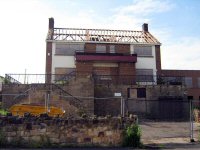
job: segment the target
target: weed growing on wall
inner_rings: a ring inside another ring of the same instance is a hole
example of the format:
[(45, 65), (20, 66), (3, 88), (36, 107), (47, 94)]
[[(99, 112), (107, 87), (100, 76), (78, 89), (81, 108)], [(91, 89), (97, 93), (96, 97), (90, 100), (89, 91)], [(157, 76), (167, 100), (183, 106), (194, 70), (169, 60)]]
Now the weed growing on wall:
[(128, 147), (140, 147), (141, 145), (141, 140), (140, 142), (141, 138), (141, 131), (140, 127), (136, 124), (132, 124), (134, 125), (131, 125), (126, 128), (125, 127), (124, 134), (123, 146)]

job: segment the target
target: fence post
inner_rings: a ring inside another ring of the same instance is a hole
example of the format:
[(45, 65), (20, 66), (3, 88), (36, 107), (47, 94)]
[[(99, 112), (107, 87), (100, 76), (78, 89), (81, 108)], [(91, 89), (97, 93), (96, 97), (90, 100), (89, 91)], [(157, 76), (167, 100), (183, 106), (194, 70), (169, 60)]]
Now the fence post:
[(193, 115), (192, 108), (193, 110), (192, 106), (193, 107), (192, 103), (192, 99), (189, 100), (190, 108), (190, 142), (194, 142), (193, 131)]
[(123, 109), (122, 108), (123, 112), (122, 110), (122, 116), (125, 117), (125, 101), (123, 97), (122, 96)]
[(121, 114), (123, 117), (123, 102), (122, 95), (120, 101), (121, 99)]

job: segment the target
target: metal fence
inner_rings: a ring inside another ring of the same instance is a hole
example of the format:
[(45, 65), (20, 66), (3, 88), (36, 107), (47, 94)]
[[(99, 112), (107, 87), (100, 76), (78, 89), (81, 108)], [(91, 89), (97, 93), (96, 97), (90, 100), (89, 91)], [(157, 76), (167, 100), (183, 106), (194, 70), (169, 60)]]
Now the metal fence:
[(194, 122), (193, 111), (194, 105), (192, 101), (180, 99), (164, 99), (160, 100), (130, 99), (123, 99), (123, 97), (114, 98), (109, 98), (95, 99), (95, 113), (98, 115), (123, 115), (127, 116), (131, 114), (138, 116), (139, 124), (142, 130), (142, 142), (145, 144), (150, 144), (155, 143), (166, 144), (173, 143), (177, 144), (184, 143), (189, 143), (191, 139), (197, 140), (199, 133), (199, 129), (200, 124)]
[(76, 76), (75, 72), (72, 72), (68, 74), (7, 74), (6, 73), (5, 78), (7, 82), (6, 83), (23, 84), (31, 84), (46, 83), (47, 79), (51, 79), (51, 82), (49, 83), (54, 83), (63, 84), (70, 80), (72, 78)]
[(85, 72), (75, 72), (75, 71), (65, 74), (6, 74), (5, 76), (7, 83), (25, 84), (40, 83), (46, 83), (49, 78), (51, 83), (65, 83), (71, 79), (77, 76), (84, 76), (85, 74), (89, 74), (93, 77), (95, 84), (119, 84), (132, 85), (136, 84), (145, 85), (154, 85), (158, 84), (163, 85), (185, 85), (185, 81), (184, 77), (177, 76), (170, 77), (172, 76), (165, 76), (145, 75), (96, 75), (91, 73)]
[(133, 99), (129, 99), (125, 101), (126, 111), (130, 113), (138, 115), (140, 118), (141, 119), (148, 119), (162, 121), (180, 121), (189, 120), (190, 104), (188, 100), (178, 99), (169, 99), (151, 100), (139, 99), (137, 100)]
[(96, 107), (95, 110), (96, 115), (101, 115), (103, 116), (108, 115), (117, 116), (121, 115), (123, 116), (131, 114), (137, 115), (138, 116), (140, 120), (148, 120), (146, 119), (157, 121), (189, 121), (190, 117), (190, 101), (181, 99), (169, 99), (155, 100), (135, 99), (124, 99), (121, 97), (112, 97), (108, 98), (96, 98), (94, 99)]
[(92, 76), (94, 77), (95, 84), (117, 84), (132, 85), (136, 84), (141, 85), (157, 85), (155, 84), (164, 85), (185, 85), (185, 81), (184, 77), (176, 76), (165, 76), (147, 75), (96, 75)]

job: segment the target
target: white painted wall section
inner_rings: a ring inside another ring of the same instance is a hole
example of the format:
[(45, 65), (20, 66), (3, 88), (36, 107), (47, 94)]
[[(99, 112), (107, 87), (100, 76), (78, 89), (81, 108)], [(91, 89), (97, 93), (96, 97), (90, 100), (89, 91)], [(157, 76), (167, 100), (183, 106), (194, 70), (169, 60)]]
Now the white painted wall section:
[(55, 72), (55, 68), (73, 68), (77, 67), (75, 65), (75, 60), (74, 56), (67, 56), (59, 55), (55, 55), (56, 43), (53, 43), (52, 48), (52, 71), (53, 75)]

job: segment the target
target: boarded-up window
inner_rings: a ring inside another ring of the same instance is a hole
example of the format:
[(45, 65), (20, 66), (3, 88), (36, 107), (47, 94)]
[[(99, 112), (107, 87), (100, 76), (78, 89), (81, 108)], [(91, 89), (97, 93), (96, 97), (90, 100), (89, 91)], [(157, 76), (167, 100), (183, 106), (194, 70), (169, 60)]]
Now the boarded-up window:
[(139, 56), (152, 56), (152, 47), (150, 46), (136, 46), (138, 45), (134, 46), (134, 53), (135, 53)]
[(128, 88), (128, 98), (134, 98), (132, 99), (139, 98), (146, 98), (146, 89), (144, 88)]
[(106, 53), (106, 45), (101, 45), (97, 44), (96, 47), (96, 53)]
[(153, 69), (136, 69), (136, 81), (139, 82), (153, 82)]
[(137, 88), (137, 98), (146, 98), (146, 89), (144, 88)]
[(84, 44), (71, 44), (61, 43), (57, 43), (56, 46), (55, 54), (57, 55), (61, 55), (74, 56), (75, 52), (78, 51), (84, 51)]
[(115, 45), (110, 45), (110, 53), (115, 53)]
[(192, 77), (185, 77), (185, 84), (188, 88), (192, 88), (193, 86), (192, 81)]

